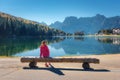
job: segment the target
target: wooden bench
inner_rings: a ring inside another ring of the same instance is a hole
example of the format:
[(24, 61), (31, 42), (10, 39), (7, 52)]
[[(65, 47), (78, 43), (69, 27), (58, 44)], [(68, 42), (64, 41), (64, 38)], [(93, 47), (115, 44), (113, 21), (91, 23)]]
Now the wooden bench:
[(98, 64), (100, 63), (99, 59), (93, 58), (41, 58), (31, 57), (33, 58), (27, 57), (22, 57), (21, 60), (22, 63), (27, 63), (28, 62), (29, 63), (29, 67), (32, 68), (36, 66), (37, 64), (37, 62), (55, 62), (59, 63), (60, 62), (64, 62), (69, 63), (67, 62), (74, 63), (83, 63), (82, 66), (84, 69), (89, 69), (90, 67), (89, 63), (93, 63)]

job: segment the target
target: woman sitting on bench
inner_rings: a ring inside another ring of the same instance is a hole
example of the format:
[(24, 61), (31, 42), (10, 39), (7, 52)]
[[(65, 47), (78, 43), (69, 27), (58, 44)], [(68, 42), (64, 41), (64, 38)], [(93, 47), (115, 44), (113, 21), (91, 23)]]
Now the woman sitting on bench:
[[(40, 49), (40, 58), (49, 58), (50, 53), (49, 50), (48, 46), (47, 45), (47, 40), (46, 42), (45, 40), (41, 42)], [(50, 64), (51, 66), (50, 62), (45, 62), (45, 66), (48, 67), (49, 67)], [(47, 65), (47, 63), (48, 63), (48, 64)]]

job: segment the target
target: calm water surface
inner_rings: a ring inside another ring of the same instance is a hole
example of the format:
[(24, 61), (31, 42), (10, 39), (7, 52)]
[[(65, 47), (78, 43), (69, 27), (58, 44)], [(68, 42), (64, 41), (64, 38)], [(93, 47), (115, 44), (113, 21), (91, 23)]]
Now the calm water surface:
[(0, 56), (39, 56), (40, 52), (39, 46), (40, 46), (42, 40), (48, 40), (48, 46), (50, 50), (50, 55), (51, 57), (64, 56), (81, 55), (93, 55), (110, 54), (115, 54), (120, 53), (120, 37), (54, 37), (50, 38), (7, 38), (1, 39), (0, 37)]

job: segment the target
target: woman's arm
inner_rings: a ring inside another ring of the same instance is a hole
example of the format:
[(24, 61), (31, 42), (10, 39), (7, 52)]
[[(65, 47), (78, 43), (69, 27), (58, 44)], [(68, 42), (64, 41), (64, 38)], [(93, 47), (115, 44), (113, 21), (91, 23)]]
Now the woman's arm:
[(42, 50), (42, 47), (40, 47), (40, 56), (41, 58), (43, 54)]

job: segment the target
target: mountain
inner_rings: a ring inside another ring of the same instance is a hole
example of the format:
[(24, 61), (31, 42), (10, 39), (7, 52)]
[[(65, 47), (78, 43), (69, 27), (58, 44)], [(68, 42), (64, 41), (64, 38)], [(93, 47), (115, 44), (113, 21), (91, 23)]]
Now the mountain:
[(44, 22), (40, 22), (40, 24), (47, 26), (49, 26)]
[(24, 19), (20, 17), (16, 17), (9, 14), (8, 14), (1, 12), (0, 13), (0, 36), (52, 36), (61, 35), (65, 35), (66, 33), (60, 30), (55, 29), (48, 26), (44, 23), (43, 22), (41, 23), (25, 19)]
[(56, 21), (56, 22), (51, 24), (50, 26), (57, 29), (62, 29), (61, 25), (62, 27), (62, 23), (58, 21)]
[(92, 17), (82, 17), (78, 18), (74, 16), (66, 17), (64, 21), (62, 22), (58, 22), (58, 21), (54, 23), (53, 22), (50, 26), (55, 28), (58, 29), (62, 30), (66, 32), (72, 33), (80, 31), (82, 31), (86, 34), (94, 34), (98, 32), (100, 30), (105, 29), (120, 28), (120, 16), (110, 17), (108, 17), (108, 18), (103, 15), (98, 14)]

